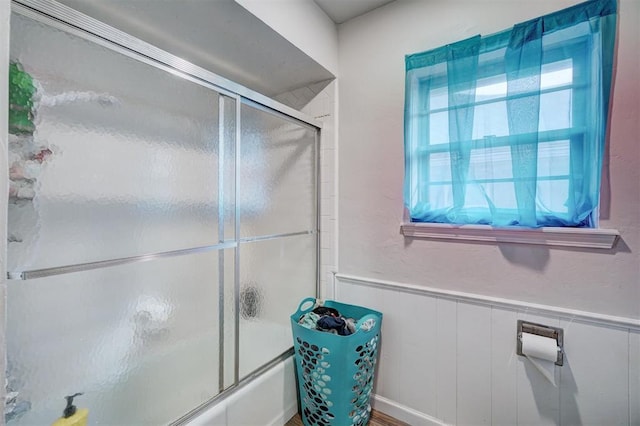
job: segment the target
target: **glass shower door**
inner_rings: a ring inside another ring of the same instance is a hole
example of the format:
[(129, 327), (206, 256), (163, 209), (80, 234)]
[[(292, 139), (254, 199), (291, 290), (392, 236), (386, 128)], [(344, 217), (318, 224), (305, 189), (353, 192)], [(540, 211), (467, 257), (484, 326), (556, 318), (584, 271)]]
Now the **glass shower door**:
[(16, 392), (14, 404), (6, 413), (10, 425), (50, 424), (63, 412), (64, 396), (83, 391), (77, 406), (90, 408), (90, 423), (115, 424), (166, 424), (218, 394), (225, 385), (221, 378), (222, 283), (236, 281), (226, 264), (235, 262), (235, 203), (234, 160), (235, 100), (187, 79), (15, 12), (11, 19), (12, 84), (32, 87), (30, 113), (32, 126), (14, 126), (9, 138), (11, 191), (8, 215), (8, 270), (21, 279), (8, 281), (7, 349), (9, 390)]
[(292, 345), (289, 317), (302, 299), (316, 294), (317, 254), (316, 129), (250, 103), (243, 103), (241, 107), (241, 141), (239, 163), (239, 190), (238, 205), (240, 220), (240, 305), (241, 313), (239, 335), (240, 358), (239, 367), (241, 378), (283, 353)]
[(316, 295), (318, 247), (317, 186), (318, 131), (315, 127), (235, 94), (232, 89), (215, 86), (197, 70), (169, 68), (134, 42), (129, 48), (118, 33), (113, 44), (108, 36), (92, 34), (72, 18), (74, 13), (56, 15), (61, 5), (41, 13), (34, 11), (49, 4), (44, 0), (31, 9), (15, 5), (11, 20), (11, 71), (9, 163), (7, 319), (7, 390), (11, 398), (4, 410), (8, 425), (50, 424), (59, 417), (65, 404), (64, 396), (82, 392), (76, 405), (89, 408), (89, 424), (154, 425), (171, 423), (241, 383), (242, 379), (285, 354), (292, 346), (289, 316), (302, 298)]

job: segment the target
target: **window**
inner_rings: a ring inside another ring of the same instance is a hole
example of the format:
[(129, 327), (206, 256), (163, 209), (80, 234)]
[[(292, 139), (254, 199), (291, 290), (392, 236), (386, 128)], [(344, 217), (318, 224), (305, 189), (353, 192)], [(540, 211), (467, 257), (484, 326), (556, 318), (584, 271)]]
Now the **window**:
[(610, 0), (595, 0), (517, 25), (506, 31), (486, 37), (478, 36), (433, 50), (406, 57), (405, 160), (405, 204), (412, 222), (528, 227), (596, 227), (602, 162), (604, 151), (615, 36), (616, 3)]

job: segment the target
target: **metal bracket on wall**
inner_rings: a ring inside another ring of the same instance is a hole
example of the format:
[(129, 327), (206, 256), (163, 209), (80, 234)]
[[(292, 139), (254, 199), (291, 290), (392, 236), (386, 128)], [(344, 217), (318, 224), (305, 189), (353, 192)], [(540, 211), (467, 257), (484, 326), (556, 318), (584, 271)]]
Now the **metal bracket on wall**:
[(537, 335), (548, 338), (555, 339), (558, 348), (557, 355), (557, 359), (554, 365), (562, 366), (564, 359), (564, 336), (563, 329), (555, 327), (518, 320), (517, 323), (517, 355), (524, 356), (522, 349), (522, 334), (525, 333)]

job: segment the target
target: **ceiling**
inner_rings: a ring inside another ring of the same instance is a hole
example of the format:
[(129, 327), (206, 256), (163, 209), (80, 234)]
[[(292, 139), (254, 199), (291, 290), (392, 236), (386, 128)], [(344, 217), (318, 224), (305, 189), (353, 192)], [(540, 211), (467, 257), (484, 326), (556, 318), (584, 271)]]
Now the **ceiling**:
[(364, 14), (391, 2), (395, 0), (314, 0), (317, 5), (337, 24), (345, 22), (351, 19)]
[(57, 0), (68, 6), (228, 79), (270, 97), (318, 82), (334, 78), (330, 72), (233, 0), (204, 1), (200, 0), (138, 0), (134, 1), (112, 0)]

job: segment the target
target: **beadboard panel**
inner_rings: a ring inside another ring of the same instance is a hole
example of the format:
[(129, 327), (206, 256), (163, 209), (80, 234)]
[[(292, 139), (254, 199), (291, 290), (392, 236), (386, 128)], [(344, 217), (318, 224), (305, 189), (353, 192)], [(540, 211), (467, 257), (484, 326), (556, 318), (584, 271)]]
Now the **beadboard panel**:
[[(629, 379), (629, 352), (628, 348), (629, 332), (625, 330), (595, 327), (575, 322), (561, 321), (560, 327), (564, 329), (566, 335), (572, 337), (565, 342), (566, 361), (567, 368), (559, 368), (561, 376), (560, 390), (561, 416), (561, 424), (572, 425), (629, 425), (629, 389), (625, 385)], [(606, 405), (602, 403), (597, 404), (593, 401), (607, 401)]]
[[(457, 302), (444, 299), (436, 299), (436, 338), (435, 342), (436, 350), (436, 372), (435, 379), (437, 386), (436, 418), (440, 419), (444, 422), (450, 424), (457, 424), (457, 418), (456, 396), (457, 380)], [(434, 379), (434, 377), (423, 377), (421, 381), (426, 382)]]
[[(485, 300), (474, 301), (468, 294), (458, 298), (449, 294), (439, 295), (404, 286), (380, 285), (374, 281), (341, 279), (338, 274), (335, 285), (336, 300), (379, 309), (384, 314), (382, 334), (381, 360), (377, 374), (375, 393), (396, 411), (404, 409), (403, 419), (411, 424), (422, 424), (426, 417), (437, 423), (456, 425), (640, 425), (640, 332), (631, 319), (629, 327), (572, 317), (571, 312), (546, 313), (530, 309), (524, 304), (518, 309), (516, 301), (495, 306)], [(554, 367), (555, 386), (542, 375), (529, 360), (516, 354), (516, 328), (518, 319), (564, 328), (565, 365)]]
[(466, 409), (457, 411), (457, 420), (459, 424), (471, 424), (479, 426), (490, 425), (492, 420), (491, 409), (492, 405), (491, 398), (491, 387), (486, 385), (491, 383), (491, 315), (491, 310), (481, 306), (469, 304), (457, 304), (457, 354), (457, 405)]
[[(380, 356), (380, 363), (377, 368), (379, 374), (381, 389), (382, 391), (381, 395), (397, 401), (400, 397), (402, 383), (398, 378), (401, 374), (401, 365), (398, 361), (400, 358), (397, 348), (402, 347), (399, 340), (401, 335), (392, 331), (403, 327), (400, 320), (396, 315), (392, 318), (388, 319), (383, 316), (381, 337)], [(388, 292), (385, 294), (384, 290), (378, 289), (369, 295), (365, 306), (370, 307), (381, 312), (388, 311), (389, 307), (397, 303), (396, 296), (397, 292)]]
[[(401, 361), (399, 365), (400, 373), (400, 384), (411, 384), (407, 386), (400, 386), (399, 395), (399, 400), (406, 401), (407, 405), (415, 408), (419, 412), (436, 413), (437, 390), (436, 381), (422, 381), (421, 377), (434, 377), (436, 373), (437, 357), (436, 347), (433, 343), (437, 337), (436, 327), (425, 326), (425, 324), (436, 324), (436, 299), (416, 295), (410, 298), (403, 297), (402, 293), (397, 293), (398, 303), (402, 303), (403, 309), (398, 314), (399, 323), (404, 332), (399, 335), (400, 339), (399, 352)], [(421, 392), (415, 392), (415, 388), (420, 388)]]
[(493, 425), (508, 426), (517, 424), (517, 369), (518, 361), (514, 344), (514, 337), (517, 321), (517, 312), (509, 310), (491, 308), (491, 409)]
[(629, 406), (630, 424), (635, 425), (640, 425), (640, 331), (631, 331), (629, 335)]

